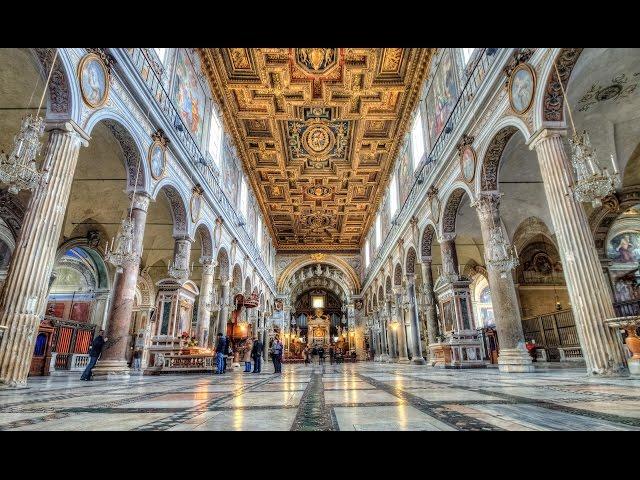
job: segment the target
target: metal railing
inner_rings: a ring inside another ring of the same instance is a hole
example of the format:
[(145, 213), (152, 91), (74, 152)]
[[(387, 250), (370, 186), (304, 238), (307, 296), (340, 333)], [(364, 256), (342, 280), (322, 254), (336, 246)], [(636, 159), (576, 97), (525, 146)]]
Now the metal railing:
[(444, 156), (445, 150), (449, 146), (452, 139), (457, 138), (460, 134), (458, 127), (483, 80), (502, 49), (489, 49), (485, 48), (478, 56), (473, 65), (465, 69), (468, 75), (465, 83), (443, 128), (428, 155), (424, 156), (416, 169), (412, 186), (406, 199), (392, 220), (392, 226), (378, 250), (376, 256), (365, 271), (363, 286), (367, 285), (373, 272), (378, 271), (385, 257), (382, 253), (392, 243), (403, 228), (417, 201), (419, 195), (425, 193), (427, 189), (433, 182), (427, 182), (427, 177), (434, 172), (435, 167)]
[(533, 317), (522, 319), (523, 333), (525, 340), (534, 339), (539, 348), (545, 348), (548, 361), (563, 361), (570, 357), (579, 358), (581, 354), (577, 352), (580, 347), (580, 345), (572, 309), (567, 309)]
[(617, 302), (613, 304), (616, 315), (620, 317), (629, 316), (633, 316), (640, 315), (640, 299), (627, 301)]
[(218, 173), (214, 167), (209, 153), (203, 154), (198, 143), (194, 139), (175, 106), (153, 66), (143, 49), (139, 48), (127, 48), (123, 49), (160, 108), (173, 134), (177, 137), (188, 154), (191, 165), (200, 177), (209, 194), (219, 203), (221, 215), (228, 216), (227, 220), (241, 239), (244, 246), (264, 279), (268, 283), (270, 288), (275, 292), (275, 282), (255, 245), (256, 241), (251, 239), (244, 226), (244, 220), (238, 213), (227, 197), (218, 180)]

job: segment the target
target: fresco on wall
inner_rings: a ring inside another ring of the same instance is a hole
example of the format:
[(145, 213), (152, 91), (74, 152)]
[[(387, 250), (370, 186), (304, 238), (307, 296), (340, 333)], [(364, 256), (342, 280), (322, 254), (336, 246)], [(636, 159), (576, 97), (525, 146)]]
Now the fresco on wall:
[(607, 246), (607, 253), (610, 259), (618, 263), (637, 263), (640, 259), (640, 232), (624, 232), (617, 235), (610, 240)]
[(399, 200), (398, 209), (401, 209), (408, 196), (413, 182), (413, 173), (411, 170), (411, 159), (407, 141), (401, 154), (400, 153), (398, 172), (398, 178)]
[(429, 125), (429, 144), (433, 146), (444, 127), (448, 118), (454, 107), (458, 94), (457, 77), (454, 60), (452, 53), (452, 49), (448, 48), (444, 53), (436, 72), (428, 94), (426, 102)]
[(224, 144), (222, 160), (222, 176), (223, 184), (222, 186), (230, 202), (235, 205), (239, 205), (241, 174), (242, 169), (238, 158), (231, 144), (230, 138), (226, 134), (224, 137)]
[(391, 227), (390, 216), (389, 192), (388, 191), (382, 204), (381, 217), (381, 232), (382, 240), (383, 242), (389, 232)]
[(196, 68), (186, 50), (182, 48), (178, 50), (175, 69), (175, 77), (173, 91), (173, 98), (181, 117), (198, 143), (202, 142), (202, 137), (205, 117), (206, 97), (205, 91), (197, 77)]

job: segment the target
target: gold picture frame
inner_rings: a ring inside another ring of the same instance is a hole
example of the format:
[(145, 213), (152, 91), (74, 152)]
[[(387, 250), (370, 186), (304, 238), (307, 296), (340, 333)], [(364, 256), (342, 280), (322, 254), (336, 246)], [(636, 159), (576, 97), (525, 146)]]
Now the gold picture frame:
[[(159, 140), (155, 140), (149, 148), (148, 155), (148, 160), (151, 176), (156, 180), (162, 179), (165, 175), (167, 161), (166, 156), (166, 146), (163, 142)], [(161, 151), (162, 167), (160, 171), (158, 171), (157, 164), (157, 158), (154, 153), (157, 148)]]
[(106, 66), (100, 57), (94, 53), (89, 53), (80, 60), (77, 72), (81, 94), (84, 102), (90, 107), (96, 109), (102, 107), (108, 100), (110, 88), (110, 75)]
[(200, 219), (202, 211), (202, 193), (197, 187), (193, 189), (192, 195), (190, 201), (190, 213), (192, 222), (195, 223)]
[[(522, 115), (528, 112), (532, 105), (535, 96), (536, 82), (536, 78), (535, 71), (532, 66), (527, 63), (521, 63), (514, 68), (509, 79), (508, 88), (510, 107), (517, 115)], [(528, 75), (528, 80), (522, 76), (520, 72), (526, 72)], [(514, 88), (518, 88), (518, 94), (514, 97)], [(523, 98), (523, 94), (527, 96)]]
[(477, 159), (476, 152), (470, 145), (466, 145), (465, 147), (460, 150), (459, 156), (461, 175), (464, 181), (468, 183), (472, 182), (475, 175), (475, 171)]

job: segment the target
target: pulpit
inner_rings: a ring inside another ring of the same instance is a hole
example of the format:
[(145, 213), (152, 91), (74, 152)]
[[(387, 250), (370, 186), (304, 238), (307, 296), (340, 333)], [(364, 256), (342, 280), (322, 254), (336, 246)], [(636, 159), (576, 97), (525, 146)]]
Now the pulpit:
[(483, 359), (482, 350), (482, 343), (475, 328), (471, 304), (471, 299), (469, 286), (471, 282), (468, 278), (455, 275), (441, 275), (433, 288), (437, 297), (440, 311), (440, 317), (442, 322), (441, 329), (444, 335), (440, 337), (440, 341), (429, 345), (432, 357), (433, 366), (444, 368), (471, 368), (486, 367), (486, 363)]

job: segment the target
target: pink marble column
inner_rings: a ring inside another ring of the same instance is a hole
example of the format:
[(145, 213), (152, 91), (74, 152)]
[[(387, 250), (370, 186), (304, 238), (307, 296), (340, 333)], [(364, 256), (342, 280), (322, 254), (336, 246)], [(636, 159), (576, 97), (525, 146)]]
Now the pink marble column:
[(491, 297), (499, 343), (499, 352), (498, 363), (500, 372), (531, 372), (535, 370), (530, 356), (524, 345), (524, 337), (522, 327), (522, 322), (513, 277), (511, 272), (504, 274), (492, 267), (490, 260), (503, 252), (497, 252), (497, 240), (501, 238), (506, 241), (506, 236), (502, 229), (499, 211), (500, 194), (496, 192), (481, 192), (475, 204), (480, 222), (483, 239), (485, 256), (485, 262), (487, 266), (488, 280), (491, 291)]
[(149, 196), (139, 193), (135, 195), (131, 217), (134, 225), (133, 249), (137, 254), (137, 261), (123, 266), (123, 270), (117, 277), (113, 289), (112, 304), (105, 335), (107, 339), (101, 356), (93, 371), (95, 379), (120, 378), (128, 376), (129, 368), (127, 364), (126, 355), (130, 340), (129, 332), (132, 315), (135, 292), (138, 278), (140, 257), (142, 248), (146, 218), (149, 202)]
[(201, 256), (200, 261), (202, 268), (202, 277), (200, 285), (197, 324), (197, 333), (198, 345), (202, 346), (206, 346), (210, 322), (211, 310), (211, 298), (213, 286), (214, 269), (217, 263), (212, 257)]
[(574, 181), (570, 161), (566, 154), (562, 139), (563, 132), (555, 130), (545, 129), (537, 133), (530, 143), (530, 148), (536, 150), (553, 225), (555, 230), (580, 343), (589, 374), (615, 376), (628, 374), (621, 343), (616, 333), (602, 322), (606, 319), (615, 317), (614, 311), (588, 222), (584, 209), (574, 198), (569, 187)]
[(426, 255), (422, 260), (421, 266), (424, 292), (427, 304), (426, 311), (427, 334), (428, 344), (436, 343), (436, 337), (438, 334), (438, 327), (435, 296), (433, 290), (433, 278), (431, 266), (432, 261), (432, 257)]
[(80, 147), (88, 145), (88, 137), (74, 122), (48, 125), (50, 132), (42, 169), (46, 173), (42, 182), (35, 188), (27, 206), (25, 218), (18, 238), (0, 300), (0, 325), (7, 327), (0, 343), (0, 385), (12, 387), (25, 387), (39, 325), (46, 306), (48, 285), (62, 228)]

